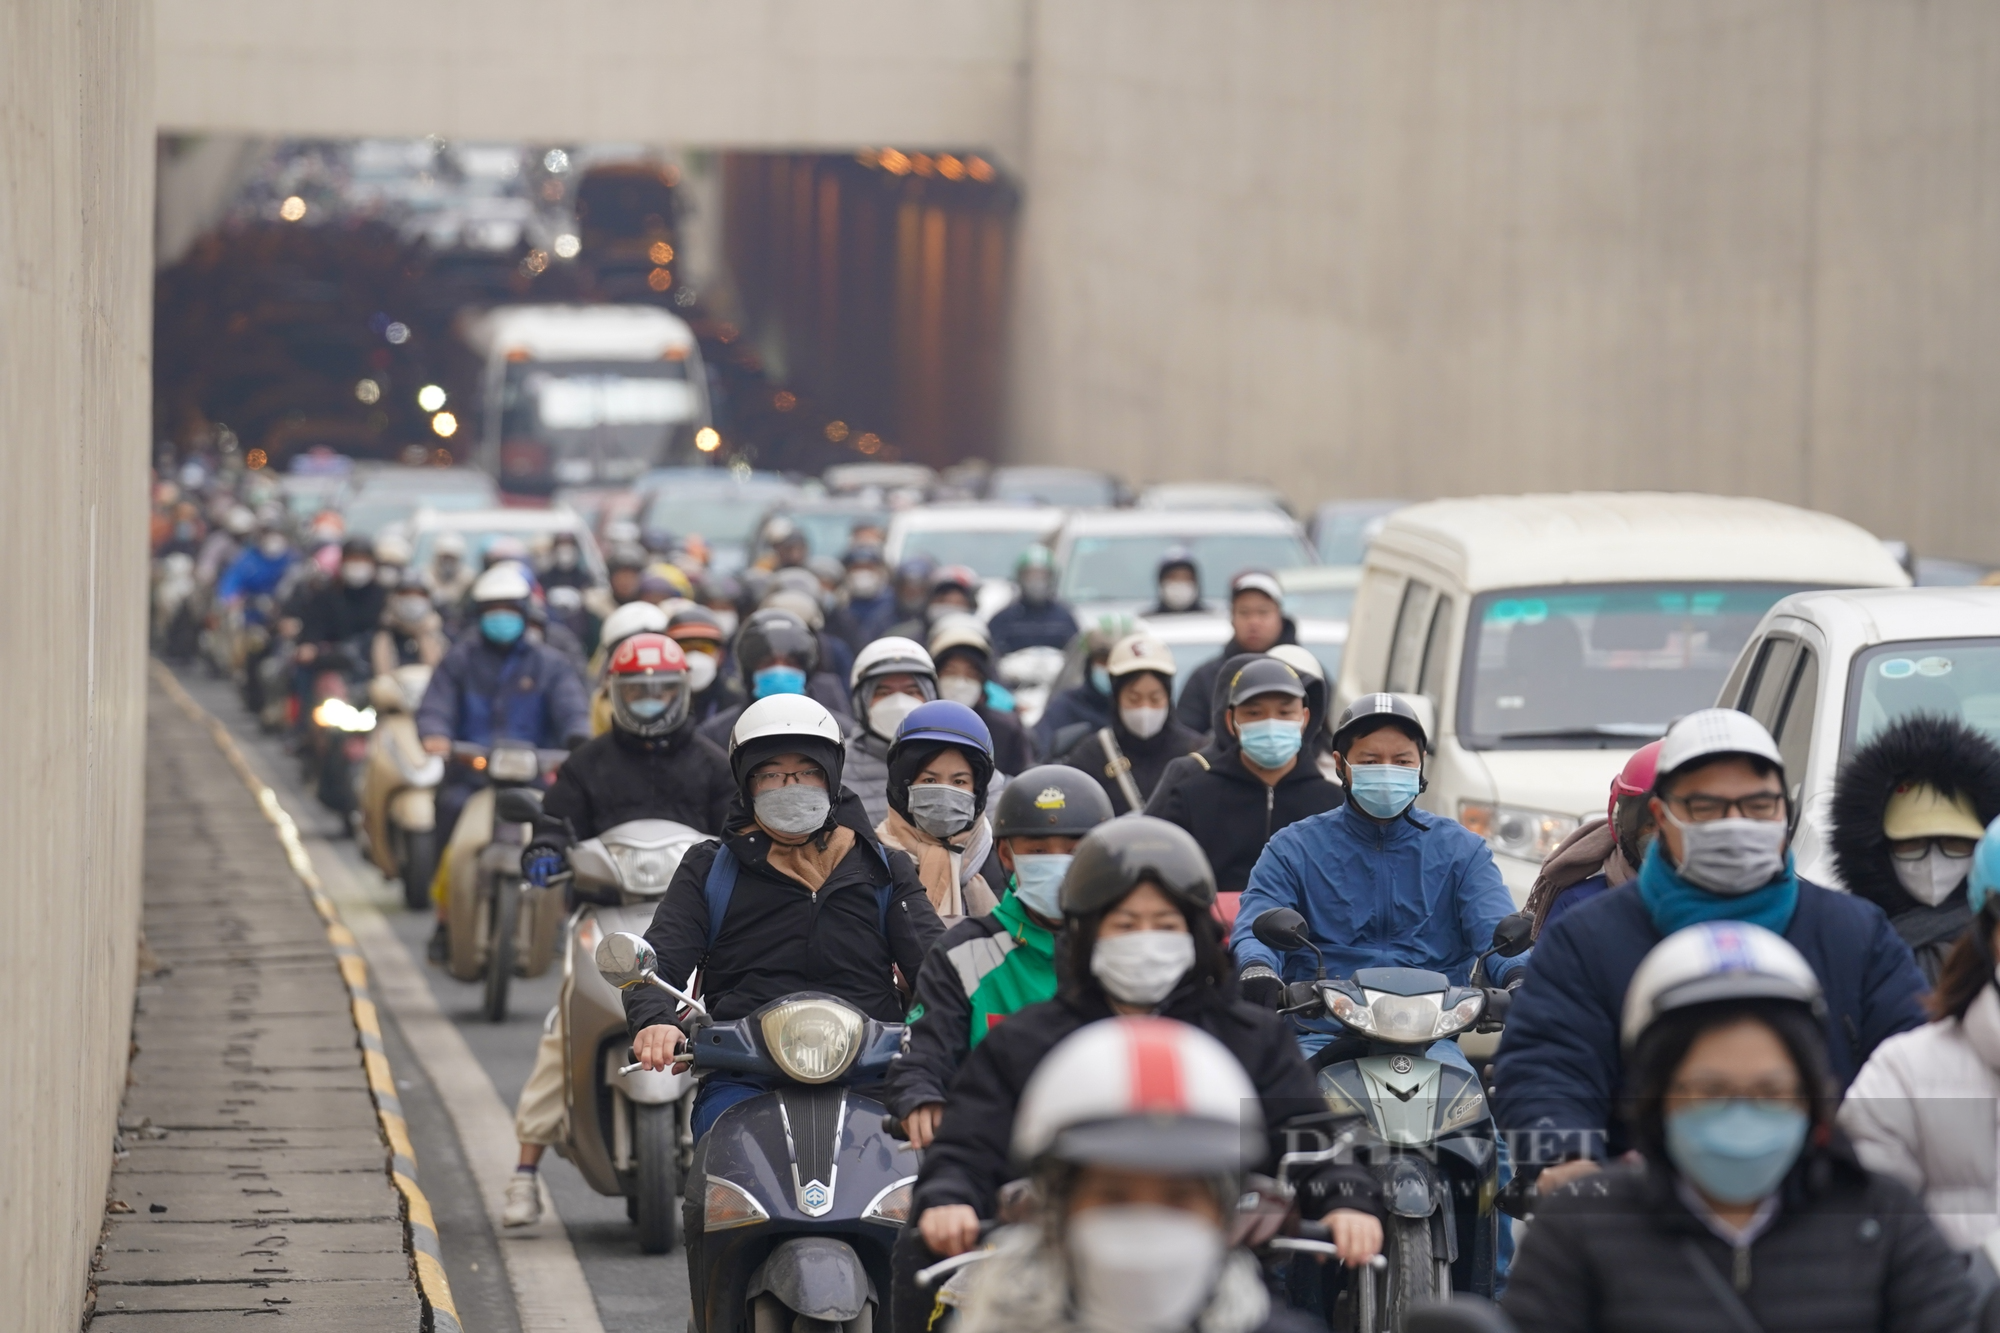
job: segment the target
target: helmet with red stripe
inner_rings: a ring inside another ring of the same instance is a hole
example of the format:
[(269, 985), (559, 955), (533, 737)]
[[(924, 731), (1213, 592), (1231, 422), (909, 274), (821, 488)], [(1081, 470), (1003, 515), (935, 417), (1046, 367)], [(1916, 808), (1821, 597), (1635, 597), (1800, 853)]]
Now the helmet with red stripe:
[(681, 647), (661, 633), (636, 633), (618, 643), (607, 666), (606, 681), (615, 724), (622, 730), (641, 737), (657, 737), (673, 731), (688, 715), (687, 665)]
[(1178, 1175), (1238, 1174), (1256, 1165), (1264, 1155), (1263, 1125), (1257, 1093), (1236, 1057), (1215, 1038), (1195, 1027), (1167, 1018), (1133, 1015), (1091, 1023), (1058, 1044), (1042, 1061), (1025, 1087), (1014, 1122), (1012, 1152), (1022, 1167), (1048, 1162), (1079, 1166), (1094, 1165)]

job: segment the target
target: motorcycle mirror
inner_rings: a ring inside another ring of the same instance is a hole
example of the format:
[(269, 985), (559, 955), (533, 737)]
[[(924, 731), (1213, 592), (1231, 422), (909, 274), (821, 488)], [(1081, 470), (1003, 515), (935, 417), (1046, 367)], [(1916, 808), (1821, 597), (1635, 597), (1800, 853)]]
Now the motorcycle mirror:
[(1502, 957), (1514, 957), (1525, 951), (1533, 941), (1534, 919), (1526, 912), (1518, 912), (1504, 917), (1496, 924), (1492, 939), (1492, 951)]
[(1307, 947), (1311, 941), (1306, 921), (1298, 911), (1286, 908), (1274, 908), (1259, 915), (1251, 926), (1256, 939), (1272, 949), (1286, 952)]
[(497, 791), (495, 798), (495, 813), (501, 821), (511, 823), (525, 823), (537, 821), (542, 811), (542, 794), (534, 789), (513, 787)]
[(595, 962), (604, 979), (621, 990), (644, 984), (657, 967), (657, 957), (654, 949), (644, 938), (632, 932), (611, 932), (602, 938), (595, 952)]
[(1406, 1333), (1517, 1333), (1517, 1327), (1497, 1306), (1476, 1296), (1457, 1295), (1444, 1302), (1417, 1306), (1406, 1315), (1402, 1326)]

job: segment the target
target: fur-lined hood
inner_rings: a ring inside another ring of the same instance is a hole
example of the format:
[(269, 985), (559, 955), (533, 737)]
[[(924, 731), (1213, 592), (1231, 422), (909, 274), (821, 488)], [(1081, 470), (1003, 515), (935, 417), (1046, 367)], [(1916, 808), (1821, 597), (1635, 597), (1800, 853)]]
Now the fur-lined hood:
[(1967, 794), (1982, 824), (2000, 816), (2000, 747), (1958, 720), (1934, 714), (1918, 714), (1892, 724), (1849, 760), (1838, 777), (1831, 809), (1830, 841), (1839, 874), (1847, 889), (1878, 904), (1892, 918), (1921, 906), (1903, 890), (1895, 874), (1883, 828), (1884, 811), (1899, 784), (1928, 783), (1947, 795)]

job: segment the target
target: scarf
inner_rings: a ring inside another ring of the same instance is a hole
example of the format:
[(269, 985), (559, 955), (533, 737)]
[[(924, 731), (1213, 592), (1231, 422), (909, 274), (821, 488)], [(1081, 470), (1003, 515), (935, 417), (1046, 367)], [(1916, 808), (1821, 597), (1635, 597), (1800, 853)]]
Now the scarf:
[[(765, 860), (769, 866), (795, 880), (816, 894), (855, 845), (857, 836), (853, 829), (837, 825), (821, 846), (816, 836), (795, 845), (781, 844), (773, 837)], [(771, 836), (768, 830), (763, 830), (767, 837)]]
[(1666, 863), (1663, 839), (1656, 838), (1647, 852), (1637, 880), (1639, 893), (1657, 929), (1667, 936), (1690, 925), (1713, 920), (1733, 920), (1758, 925), (1782, 936), (1792, 921), (1799, 895), (1799, 885), (1790, 851), (1786, 853), (1784, 871), (1777, 879), (1748, 893), (1734, 896), (1716, 894), (1691, 883)]
[(998, 900), (976, 869), (984, 863), (993, 845), (990, 827), (982, 815), (968, 831), (957, 836), (964, 841), (959, 846), (934, 838), (892, 810), (875, 831), (883, 846), (906, 852), (916, 863), (919, 879), (936, 913), (948, 923), (967, 916), (990, 913)]

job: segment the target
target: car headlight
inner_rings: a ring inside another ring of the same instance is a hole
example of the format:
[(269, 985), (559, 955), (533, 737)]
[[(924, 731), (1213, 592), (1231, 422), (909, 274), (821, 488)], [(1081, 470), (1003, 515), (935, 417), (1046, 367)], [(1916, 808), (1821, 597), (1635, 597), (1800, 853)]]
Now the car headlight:
[(861, 1016), (844, 1005), (824, 1000), (799, 1000), (781, 1004), (765, 1013), (760, 1023), (764, 1039), (774, 1061), (787, 1076), (801, 1083), (822, 1084), (840, 1076), (858, 1056), (863, 1032)]
[(1494, 852), (1539, 862), (1545, 860), (1561, 842), (1579, 827), (1579, 819), (1574, 816), (1484, 802), (1460, 801), (1458, 818), (1460, 823), (1483, 838)]
[(1485, 1113), (1485, 1101), (1477, 1080), (1468, 1078), (1457, 1092), (1443, 1108), (1440, 1115), (1438, 1129), (1440, 1133), (1461, 1129), (1481, 1119)]
[(721, 1178), (710, 1176), (706, 1179), (704, 1207), (704, 1231), (718, 1231), (769, 1221), (768, 1212), (743, 1189)]
[(881, 1222), (899, 1226), (909, 1222), (916, 1176), (908, 1176), (882, 1190), (862, 1211), (859, 1220)]
[(515, 746), (503, 746), (494, 748), (490, 755), (488, 769), (489, 775), (495, 782), (510, 783), (525, 783), (534, 780), (538, 773), (538, 760), (536, 752), (531, 748)]
[(1450, 1008), (1442, 1010), (1437, 1019), (1432, 1034), (1433, 1038), (1443, 1038), (1459, 1032), (1475, 1023), (1483, 1012), (1485, 1001), (1483, 995), (1476, 994), (1469, 996)]
[(607, 850), (618, 868), (624, 888), (634, 893), (651, 896), (663, 893), (672, 879), (672, 861), (663, 849), (613, 845), (607, 845)]

